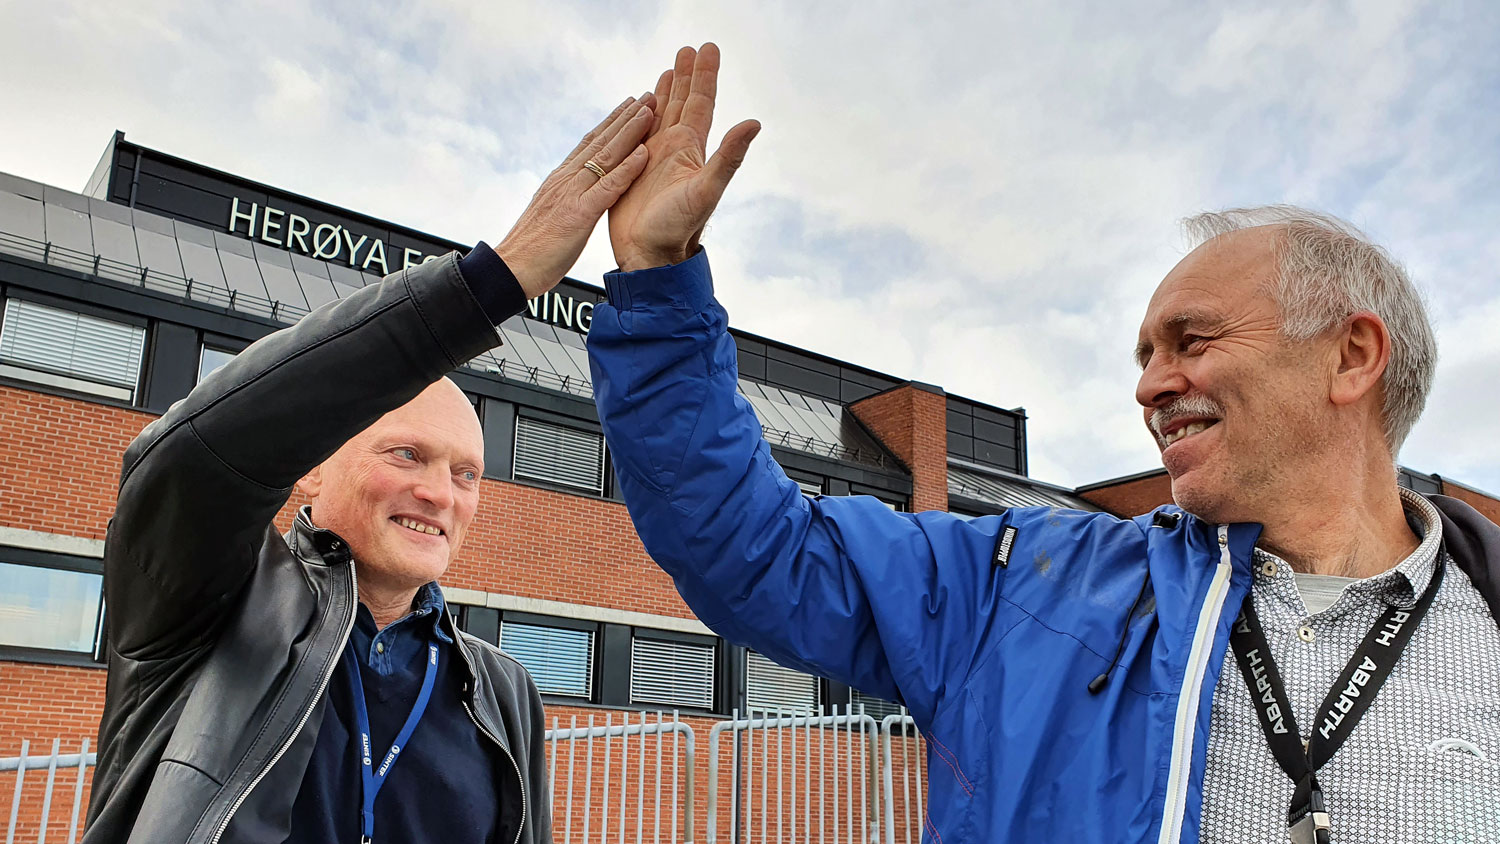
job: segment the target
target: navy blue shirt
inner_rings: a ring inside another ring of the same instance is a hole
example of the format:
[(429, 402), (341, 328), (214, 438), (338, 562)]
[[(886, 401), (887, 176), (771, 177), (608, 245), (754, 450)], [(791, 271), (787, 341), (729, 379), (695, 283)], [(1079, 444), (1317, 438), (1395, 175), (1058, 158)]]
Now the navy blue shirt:
[[(375, 805), (375, 842), (435, 842), (465, 844), (498, 840), (500, 782), (498, 765), (507, 764), (500, 750), (477, 728), (462, 706), (462, 686), (466, 669), (456, 644), (440, 625), (445, 603), (435, 583), (419, 591), (410, 614), (378, 631), (370, 611), (361, 603), (348, 645), (357, 656), (370, 722), (373, 759), (379, 764), (409, 714), (421, 688), (429, 642), (439, 642), (439, 669), (429, 707), (391, 770)], [(362, 782), (358, 735), (352, 700), (352, 670), (343, 658), (327, 689), (327, 700), (316, 744), (293, 808), (290, 843), (360, 842)]]

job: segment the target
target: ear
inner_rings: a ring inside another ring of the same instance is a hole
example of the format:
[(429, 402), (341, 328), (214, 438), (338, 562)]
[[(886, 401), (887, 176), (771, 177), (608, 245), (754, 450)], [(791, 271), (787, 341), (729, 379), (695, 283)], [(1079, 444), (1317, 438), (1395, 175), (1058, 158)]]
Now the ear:
[(1382, 319), (1371, 311), (1361, 310), (1350, 316), (1336, 336), (1337, 365), (1330, 387), (1330, 399), (1335, 405), (1344, 406), (1355, 404), (1372, 393), (1379, 394), (1380, 381), (1390, 361), (1391, 345), (1389, 332)]
[(309, 472), (296, 483), (296, 489), (312, 498), (317, 498), (320, 493), (323, 481), (322, 474), (322, 464), (309, 471)]

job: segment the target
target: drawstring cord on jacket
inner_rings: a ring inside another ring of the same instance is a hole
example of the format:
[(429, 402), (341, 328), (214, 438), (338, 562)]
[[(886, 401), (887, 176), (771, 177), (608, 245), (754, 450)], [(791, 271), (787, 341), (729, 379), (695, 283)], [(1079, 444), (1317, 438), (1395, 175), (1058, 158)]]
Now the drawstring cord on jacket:
[(1146, 593), (1150, 583), (1150, 573), (1148, 568), (1140, 589), (1125, 618), (1122, 632), (1114, 655), (1105, 671), (1092, 680), (1088, 685), (1088, 689), (1091, 694), (1096, 694), (1103, 690), (1108, 683), (1111, 673), (1118, 664), (1127, 640), (1131, 621)]

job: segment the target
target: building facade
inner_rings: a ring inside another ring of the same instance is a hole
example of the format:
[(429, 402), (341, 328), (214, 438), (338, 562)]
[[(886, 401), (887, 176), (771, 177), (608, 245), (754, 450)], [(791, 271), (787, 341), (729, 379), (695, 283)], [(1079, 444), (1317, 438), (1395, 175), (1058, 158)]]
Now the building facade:
[[(94, 735), (104, 694), (102, 550), (124, 448), (144, 426), (249, 343), (390, 273), (465, 246), (139, 146), (116, 132), (82, 193), (0, 173), (0, 489), (0, 758), (45, 751), (59, 738), (66, 754)], [(896, 707), (828, 680), (794, 673), (722, 640), (696, 620), (640, 546), (618, 495), (593, 402), (584, 344), (602, 288), (570, 279), (500, 327), (505, 343), (452, 374), (474, 403), (485, 433), (485, 468), (479, 512), (464, 551), (442, 581), (459, 625), (506, 650), (530, 668), (557, 723), (622, 722), (648, 711), (674, 711), (703, 736), (733, 712), (815, 710), (857, 705), (882, 718)], [(740, 391), (755, 408), (776, 458), (810, 495), (872, 494), (897, 511), (946, 509), (973, 515), (1033, 504), (1094, 508), (1068, 491), (1027, 478), (1025, 412), (998, 408), (764, 338), (738, 332)], [(41, 810), (30, 794), (17, 802), (23, 821)], [(53, 811), (49, 832), (66, 837), (68, 822)], [(302, 499), (295, 496), (279, 518), (283, 529)], [(0, 795), (12, 783), (0, 772)]]

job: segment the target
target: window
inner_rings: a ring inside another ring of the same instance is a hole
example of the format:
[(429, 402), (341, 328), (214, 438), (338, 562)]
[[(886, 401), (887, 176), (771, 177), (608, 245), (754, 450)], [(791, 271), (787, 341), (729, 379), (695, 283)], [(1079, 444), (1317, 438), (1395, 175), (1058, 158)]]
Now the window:
[(822, 494), (822, 483), (793, 478), (803, 493), (815, 497)]
[(577, 488), (602, 495), (604, 474), (603, 457), (604, 445), (601, 433), (518, 415), (516, 421), (516, 439), (514, 478), (536, 480)]
[(541, 693), (590, 699), (592, 692), (594, 636), (592, 631), (551, 627), (505, 621), (501, 628), (501, 649), (521, 663), (531, 675)]
[(236, 353), (204, 344), (202, 347), (198, 375), (198, 383), (202, 383), (205, 378), (235, 358)]
[(630, 702), (687, 707), (706, 710), (713, 709), (714, 689), (713, 681), (715, 648), (712, 644), (648, 638), (637, 635), (633, 641), (631, 665)]
[(10, 549), (0, 549), (0, 646), (28, 651), (87, 655), (91, 657), (96, 653), (102, 618), (102, 567), (98, 562), (68, 559), (60, 564), (33, 563), (24, 558), (43, 558), (52, 556)]
[(819, 706), (821, 681), (817, 677), (778, 665), (762, 654), (746, 650), (746, 706), (752, 712), (769, 711), (787, 713), (799, 712), (804, 713), (816, 712)]
[(0, 375), (131, 402), (135, 396), (145, 340), (145, 327), (116, 322), (19, 299), (7, 299), (0, 329)]
[(864, 693), (856, 689), (850, 689), (850, 702), (852, 709), (855, 713), (860, 712), (862, 705), (864, 713), (877, 721), (881, 720), (890, 715), (900, 714), (903, 708), (897, 703)]

